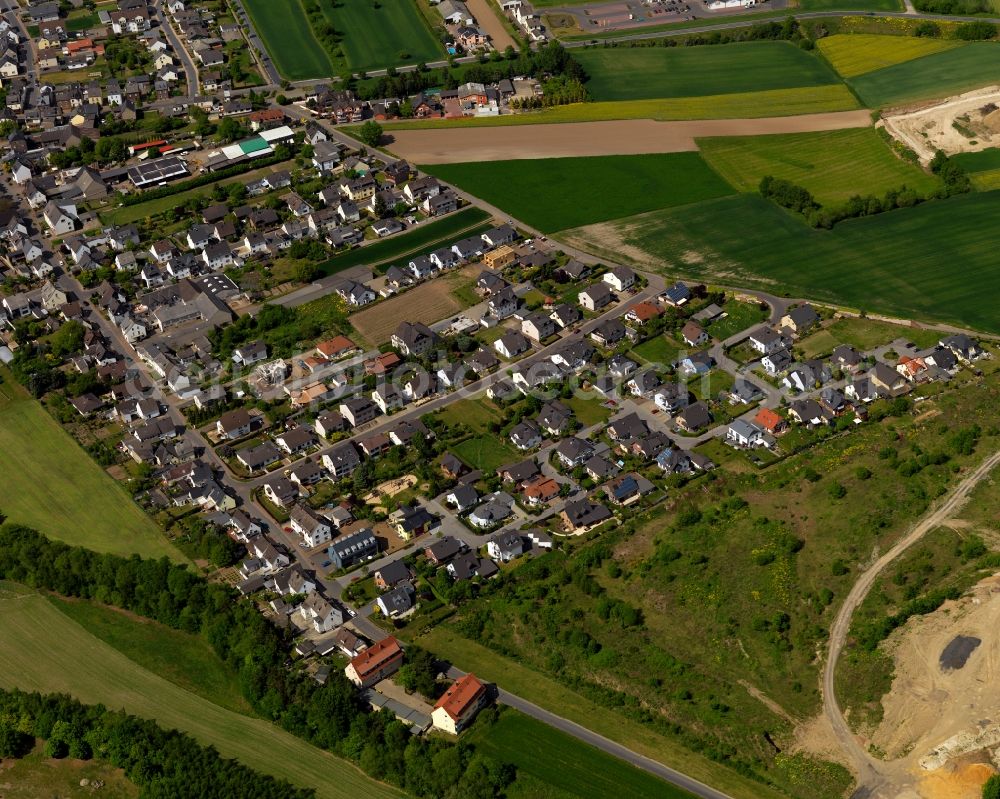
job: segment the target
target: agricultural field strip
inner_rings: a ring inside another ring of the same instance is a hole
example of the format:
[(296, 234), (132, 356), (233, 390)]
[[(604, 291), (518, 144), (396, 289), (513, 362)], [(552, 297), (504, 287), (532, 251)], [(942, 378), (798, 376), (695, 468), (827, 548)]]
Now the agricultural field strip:
[(854, 195), (871, 193), (876, 195), (905, 186), (923, 192), (931, 192), (938, 184), (938, 180), (918, 167), (896, 157), (872, 127), (829, 132), (752, 137), (734, 137), (698, 140), (699, 147), (707, 162), (741, 192), (756, 192), (761, 179), (767, 175), (789, 180), (808, 189), (821, 204), (843, 203)]
[(543, 124), (648, 119), (664, 121), (753, 119), (772, 117), (788, 117), (855, 110), (860, 107), (857, 99), (847, 86), (840, 83), (820, 86), (677, 98), (581, 103), (559, 106), (541, 111), (488, 117), (472, 117), (455, 120), (440, 119), (436, 120), (389, 122), (384, 127), (391, 136), (398, 130), (424, 130), (478, 127), (511, 127)]
[(265, 44), (272, 59), (283, 76), (290, 80), (299, 80), (330, 75), (335, 70), (327, 52), (315, 38), (300, 0), (287, 0), (283, 3), (277, 3), (272, 0), (242, 0), (256, 30)]
[(147, 557), (167, 556), (180, 562), (187, 560), (164, 537), (154, 523), (113, 479), (79, 446), (47, 411), (18, 385), (9, 371), (0, 367), (0, 452), (4, 453), (4, 487), (0, 508), (11, 521), (43, 529), (53, 538), (100, 551), (122, 555), (137, 554)]
[(840, 78), (822, 60), (788, 42), (748, 42), (715, 47), (635, 48), (587, 48), (574, 51), (574, 56), (588, 75), (587, 87), (595, 101), (643, 100), (718, 95), (837, 84)]
[(537, 160), (491, 161), (420, 167), (442, 179), (502, 209), (513, 217), (547, 233), (653, 209), (693, 202), (730, 193), (730, 188), (695, 152), (674, 154)]
[(223, 756), (236, 758), (246, 764), (299, 785), (315, 787), (318, 799), (350, 799), (361, 794), (377, 797), (399, 797), (399, 792), (367, 778), (352, 765), (314, 747), (265, 721), (234, 713), (198, 697), (145, 670), (77, 625), (38, 594), (0, 600), (0, 685), (49, 693), (56, 692), (68, 693), (87, 703), (100, 703), (145, 717), (191, 734), (203, 744), (215, 746)]
[(974, 42), (958, 48), (932, 54), (863, 74), (847, 81), (864, 103), (870, 108), (882, 108), (927, 99), (945, 97), (1000, 81), (1000, 43)]
[[(486, 162), (548, 158), (591, 157), (613, 155), (642, 155), (697, 151), (697, 138), (728, 136), (756, 136), (836, 130), (871, 126), (871, 114), (863, 109), (782, 117), (681, 120), (669, 122), (647, 119), (615, 120), (507, 128), (459, 127), (449, 130), (430, 127), (423, 130), (391, 128), (393, 153), (414, 163), (429, 165), (479, 161)], [(498, 117), (505, 120), (518, 117)]]
[(961, 47), (966, 43), (953, 40), (870, 34), (840, 34), (820, 39), (817, 43), (817, 48), (843, 78), (850, 78), (932, 54)]
[[(831, 231), (814, 230), (792, 215), (754, 194), (718, 199), (562, 232), (558, 238), (600, 256), (659, 272), (782, 293), (910, 319), (941, 322), (990, 333), (1000, 333), (993, 300), (1000, 290), (1000, 268), (996, 262), (997, 239), (995, 219), (1000, 210), (1000, 191), (968, 195), (841, 223)], [(961, 270), (940, 269), (943, 262), (963, 265)]]

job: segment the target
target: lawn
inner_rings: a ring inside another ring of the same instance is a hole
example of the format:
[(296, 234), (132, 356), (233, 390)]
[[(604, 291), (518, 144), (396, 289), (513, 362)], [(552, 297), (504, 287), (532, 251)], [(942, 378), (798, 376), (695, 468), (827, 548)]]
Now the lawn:
[(276, 67), (283, 77), (289, 80), (299, 80), (329, 76), (336, 71), (328, 53), (314, 35), (300, 0), (289, 0), (279, 3), (272, 0), (246, 0), (245, 7), (257, 31), (265, 45)]
[(53, 759), (44, 757), (44, 747), (39, 745), (33, 752), (18, 760), (6, 760), (0, 776), (3, 782), (4, 799), (38, 799), (42, 797), (59, 797), (63, 799), (79, 799), (94, 797), (95, 789), (89, 786), (82, 786), (80, 781), (98, 782), (102, 784), (98, 795), (103, 799), (131, 799), (139, 796), (139, 788), (128, 780), (123, 770), (117, 769), (99, 760), (82, 761), (70, 759)]
[[(102, 211), (100, 215), (103, 222), (110, 225), (124, 225), (157, 216), (182, 205), (189, 200), (199, 195), (205, 197), (209, 196), (214, 184), (208, 184), (163, 197), (158, 197), (131, 205), (126, 205)], [(288, 166), (290, 162), (282, 162), (277, 164), (237, 176), (218, 181), (218, 185), (227, 185), (237, 182), (245, 184)]]
[(575, 396), (567, 400), (563, 400), (583, 427), (587, 427), (606, 422), (613, 412), (603, 404), (604, 400), (598, 397), (589, 398), (582, 396)]
[(89, 602), (50, 597), (52, 605), (97, 638), (124, 654), (141, 667), (158, 675), (181, 688), (230, 711), (252, 716), (252, 710), (240, 692), (236, 675), (219, 659), (206, 640), (197, 635), (172, 629), (153, 621), (129, 614), (123, 611)]
[(932, 347), (943, 335), (936, 331), (903, 326), (866, 318), (845, 317), (834, 321), (804, 339), (797, 345), (808, 358), (829, 355), (837, 344), (847, 344), (863, 352), (869, 351), (881, 345), (889, 344), (900, 337), (913, 343), (919, 348)]
[(1000, 81), (1000, 43), (976, 42), (957, 48), (919, 58), (864, 74), (847, 82), (869, 108), (878, 108), (919, 100), (948, 96)]
[(166, 556), (181, 562), (186, 560), (171, 544), (118, 483), (102, 470), (47, 412), (18, 385), (8, 370), (0, 367), (0, 450), (4, 455), (4, 483), (0, 498), (0, 511), (12, 522), (34, 527), (47, 536), (99, 551), (123, 555), (138, 554), (144, 557)]
[(757, 192), (760, 181), (766, 175), (785, 179), (808, 189), (822, 205), (840, 204), (857, 194), (881, 194), (905, 185), (922, 193), (930, 193), (939, 184), (939, 180), (915, 165), (897, 158), (873, 127), (844, 130), (749, 137), (728, 137), (701, 139), (698, 143), (705, 160), (737, 189), (744, 192)]
[[(414, 0), (336, 0), (320, 0), (324, 15), (336, 29), (344, 34), (341, 44), (349, 68), (357, 73), (391, 66), (439, 60), (445, 55), (442, 45), (434, 36), (418, 10)], [(309, 77), (326, 77), (324, 74)]]
[[(746, 779), (722, 766), (684, 748), (676, 742), (658, 734), (649, 727), (627, 718), (593, 701), (518, 660), (504, 657), (474, 641), (461, 637), (442, 625), (420, 635), (416, 642), (424, 648), (466, 670), (546, 709), (624, 745), (637, 752), (666, 764), (740, 799), (777, 799), (781, 795), (767, 787)], [(661, 790), (669, 790), (668, 786), (661, 786)]]
[(681, 353), (691, 350), (687, 346), (663, 334), (647, 340), (635, 347), (631, 352), (647, 364), (671, 365), (676, 361)]
[(730, 188), (708, 167), (697, 153), (673, 153), (669, 154), (524, 160), (451, 164), (424, 167), (427, 171), (476, 195), (509, 213), (514, 217), (546, 233), (729, 194)]
[(732, 284), (751, 286), (790, 296), (804, 296), (907, 318), (942, 321), (991, 332), (1000, 332), (993, 299), (1000, 290), (1000, 265), (996, 258), (1000, 240), (995, 221), (1000, 211), (1000, 192), (978, 193), (838, 224), (832, 231), (813, 230), (792, 215), (753, 195), (725, 198), (568, 232), (561, 237), (608, 259), (628, 260), (645, 268)]
[(840, 83), (821, 86), (675, 98), (569, 104), (535, 112), (455, 120), (444, 119), (390, 123), (384, 126), (389, 134), (394, 129), (426, 129), (460, 127), (484, 127), (531, 124), (564, 123), (629, 119), (649, 119), (665, 121), (704, 119), (758, 118), (854, 110), (860, 107), (858, 101), (848, 88)]
[(574, 51), (574, 57), (588, 74), (587, 87), (595, 101), (615, 101), (663, 98), (680, 98), (818, 86), (838, 83), (837, 75), (820, 59), (786, 41), (740, 43), (712, 47), (630, 48), (591, 48)]
[(503, 416), (485, 396), (472, 399), (465, 399), (451, 403), (440, 410), (436, 415), (450, 427), (463, 425), (480, 434), (486, 433), (490, 422), (499, 421)]
[(158, 721), (161, 725), (189, 733), (204, 745), (212, 745), (225, 757), (235, 758), (251, 767), (299, 785), (315, 787), (318, 799), (351, 799), (359, 795), (378, 797), (398, 797), (400, 792), (367, 778), (354, 766), (312, 746), (264, 720), (238, 714), (203, 699), (145, 669), (68, 618), (43, 597), (34, 593), (13, 598), (7, 593), (0, 600), (0, 685), (31, 691), (69, 693), (85, 703), (98, 703)]
[(490, 215), (478, 208), (470, 207), (437, 220), (424, 222), (409, 231), (338, 255), (319, 265), (322, 273), (328, 275), (358, 265), (380, 266), (395, 261), (409, 260), (414, 257), (434, 250), (444, 243), (451, 244), (463, 237), (487, 230), (491, 226), (484, 224)]
[[(820, 51), (838, 73), (846, 79), (936, 53), (961, 47), (963, 43), (959, 41), (930, 38), (872, 34), (840, 34), (820, 39), (817, 44)], [(838, 0), (828, 0), (834, 3)]]
[(1000, 169), (1000, 148), (989, 148), (977, 152), (959, 153), (952, 156), (955, 162), (959, 164), (968, 172), (974, 173), (979, 172), (994, 171)]
[(745, 330), (753, 325), (764, 322), (769, 316), (769, 308), (762, 308), (757, 304), (731, 299), (722, 306), (726, 316), (715, 320), (708, 325), (706, 330), (713, 338), (724, 341), (730, 337)]
[(501, 466), (515, 462), (527, 456), (518, 452), (510, 445), (494, 436), (484, 435), (467, 439), (451, 447), (451, 451), (458, 457), (474, 469), (479, 469), (490, 474)]
[(536, 781), (558, 791), (558, 797), (625, 796), (631, 799), (692, 799), (692, 794), (675, 787), (639, 769), (517, 711), (505, 709), (498, 721), (490, 727), (480, 726), (474, 728), (468, 739), (481, 751), (499, 761), (513, 763), (517, 768), (518, 780), (507, 792), (508, 796), (549, 796), (553, 794), (538, 791)]

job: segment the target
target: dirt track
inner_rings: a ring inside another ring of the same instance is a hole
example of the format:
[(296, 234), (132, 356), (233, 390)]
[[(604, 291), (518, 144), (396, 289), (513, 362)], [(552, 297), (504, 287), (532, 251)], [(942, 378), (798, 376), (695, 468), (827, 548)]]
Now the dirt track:
[(851, 731), (837, 701), (834, 688), (834, 675), (838, 659), (844, 647), (853, 614), (869, 592), (878, 576), (893, 561), (930, 531), (946, 522), (964, 503), (973, 489), (1000, 463), (1000, 450), (984, 460), (977, 468), (964, 477), (949, 496), (920, 520), (908, 533), (862, 574), (845, 599), (830, 630), (827, 660), (822, 677), (824, 710), (845, 755), (854, 767), (860, 788), (866, 789), (866, 796), (881, 799), (900, 796), (920, 796), (904, 793), (897, 790), (902, 775), (893, 772), (870, 755)]
[(697, 138), (723, 136), (746, 136), (835, 130), (870, 126), (871, 114), (866, 110), (768, 118), (676, 121), (631, 120), (512, 126), (443, 128), (419, 130), (389, 130), (393, 140), (388, 148), (397, 156), (418, 164), (430, 164), (490, 160), (506, 160), (579, 156), (618, 155), (695, 151)]
[(494, 0), (467, 0), (467, 5), (475, 18), (479, 27), (488, 34), (493, 45), (497, 50), (502, 51), (508, 46), (518, 49), (518, 43), (514, 40), (500, 21), (491, 5)]

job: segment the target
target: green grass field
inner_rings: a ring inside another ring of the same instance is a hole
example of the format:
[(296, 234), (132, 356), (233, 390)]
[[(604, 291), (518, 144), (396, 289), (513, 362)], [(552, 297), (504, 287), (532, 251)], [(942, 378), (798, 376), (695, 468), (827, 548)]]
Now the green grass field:
[(941, 337), (941, 333), (933, 331), (892, 324), (877, 320), (847, 317), (836, 320), (806, 337), (796, 345), (808, 359), (829, 355), (835, 347), (841, 344), (847, 344), (863, 352), (871, 350), (880, 345), (888, 344), (900, 337), (913, 343), (919, 348), (934, 346)]
[(1000, 209), (1000, 192), (973, 194), (839, 224), (831, 231), (817, 231), (759, 197), (749, 195), (716, 200), (565, 233), (560, 237), (608, 258), (625, 258), (646, 268), (798, 296), (805, 296), (908, 318), (948, 322), (985, 331), (1000, 332), (993, 299), (1000, 290), (1000, 265), (995, 257), (1000, 241), (995, 222)]
[(665, 366), (671, 365), (677, 360), (680, 353), (690, 350), (686, 345), (663, 334), (639, 344), (631, 352), (642, 361), (648, 364), (661, 364)]
[(438, 60), (445, 54), (442, 46), (432, 34), (419, 12), (413, 0), (379, 0), (378, 4), (367, 0), (322, 0), (321, 4), (324, 14), (337, 30), (344, 33), (341, 45), (350, 69), (357, 72), (384, 68), (389, 66)]
[(576, 51), (574, 55), (589, 76), (587, 87), (595, 101), (611, 101), (693, 97), (836, 84), (838, 77), (822, 60), (789, 43), (776, 41), (743, 43), (712, 47), (634, 48), (595, 48)]
[(729, 187), (708, 167), (696, 152), (652, 155), (614, 156), (482, 162), (430, 166), (423, 169), (478, 196), (545, 233), (724, 195), (730, 192)]
[(443, 119), (389, 123), (384, 126), (390, 136), (393, 129), (428, 129), (462, 127), (491, 127), (513, 125), (563, 123), (633, 119), (650, 119), (664, 121), (699, 119), (760, 118), (855, 110), (860, 107), (856, 98), (842, 83), (822, 86), (664, 99), (580, 103), (560, 106), (536, 112), (454, 120)]
[(4, 483), (0, 498), (0, 510), (13, 522), (33, 527), (50, 537), (99, 551), (125, 555), (134, 553), (147, 557), (167, 556), (178, 561), (186, 560), (166, 539), (163, 534), (118, 484), (95, 463), (42, 407), (17, 384), (8, 370), (0, 367), (0, 450), (4, 455)]
[(335, 68), (327, 52), (314, 36), (300, 0), (288, 0), (280, 3), (273, 0), (246, 0), (245, 8), (279, 72), (287, 80), (299, 80), (330, 76), (335, 72)]
[[(585, 697), (545, 674), (515, 659), (507, 658), (476, 642), (460, 636), (445, 626), (438, 626), (421, 635), (416, 642), (436, 655), (499, 686), (644, 755), (657, 760), (728, 793), (738, 799), (778, 799), (783, 795), (761, 784), (743, 777), (725, 767), (689, 750), (651, 729)], [(557, 794), (551, 799), (563, 799), (563, 794)], [(544, 792), (532, 796), (548, 797)]]
[(184, 690), (141, 666), (85, 630), (38, 594), (4, 591), (0, 596), (0, 685), (32, 691), (69, 693), (85, 703), (99, 703), (157, 721), (164, 726), (185, 731), (205, 745), (213, 745), (223, 756), (237, 759), (254, 768), (300, 785), (315, 787), (318, 799), (352, 799), (360, 794), (377, 798), (401, 796), (398, 791), (369, 779), (349, 763), (320, 750), (262, 720), (234, 713)]
[(426, 221), (415, 229), (335, 256), (320, 265), (321, 272), (327, 275), (358, 265), (377, 266), (432, 251), (443, 244), (451, 244), (460, 238), (487, 230), (491, 226), (485, 223), (491, 216), (479, 208), (470, 207), (435, 221)]
[(979, 172), (993, 171), (1000, 168), (1000, 148), (990, 148), (978, 152), (960, 153), (956, 154), (952, 157), (955, 162), (959, 164), (968, 172), (974, 173)]
[(556, 799), (622, 795), (634, 799), (691, 799), (692, 795), (652, 776), (645, 772), (521, 713), (507, 709), (495, 724), (489, 727), (476, 727), (469, 737), (478, 749), (502, 762), (514, 763), (518, 771), (518, 781), (506, 792), (509, 797), (545, 797)]
[(787, 179), (808, 189), (822, 205), (842, 203), (854, 195), (872, 193), (878, 195), (905, 185), (921, 192), (930, 192), (939, 184), (938, 180), (918, 167), (896, 157), (872, 127), (827, 132), (747, 137), (729, 137), (698, 140), (698, 144), (706, 161), (739, 191), (756, 193), (761, 179), (766, 175)]
[(1000, 81), (1000, 43), (976, 42), (962, 47), (922, 57), (864, 74), (847, 82), (869, 108), (877, 108), (919, 100), (948, 96)]
[(128, 780), (123, 771), (98, 760), (80, 761), (69, 758), (59, 759), (45, 758), (43, 746), (39, 745), (35, 750), (22, 759), (5, 761), (0, 777), (4, 785), (4, 799), (38, 799), (42, 797), (57, 797), (61, 799), (82, 799), (94, 796), (95, 788), (80, 785), (84, 778), (92, 783), (96, 781), (103, 783), (99, 791), (100, 799), (131, 799), (139, 796), (139, 788)]
[(230, 671), (202, 637), (170, 628), (153, 621), (131, 615), (117, 609), (83, 601), (75, 601), (49, 597), (55, 607), (93, 635), (129, 657), (143, 668), (161, 676), (179, 687), (228, 710), (252, 716), (252, 710), (239, 691), (237, 675)]
[(961, 47), (964, 42), (931, 38), (872, 34), (839, 34), (820, 39), (817, 44), (820, 51), (838, 73), (846, 79), (936, 53)]
[(484, 435), (470, 438), (455, 445), (450, 449), (454, 454), (474, 469), (480, 469), (488, 473), (495, 471), (500, 466), (513, 463), (527, 456), (519, 452), (505, 440), (499, 440), (495, 435)]

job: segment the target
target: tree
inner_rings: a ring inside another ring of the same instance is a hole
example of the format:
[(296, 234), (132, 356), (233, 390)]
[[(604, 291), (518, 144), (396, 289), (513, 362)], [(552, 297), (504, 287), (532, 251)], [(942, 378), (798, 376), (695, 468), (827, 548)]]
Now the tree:
[(219, 123), (216, 134), (217, 139), (222, 142), (232, 142), (244, 135), (245, 131), (243, 127), (232, 117), (226, 117)]
[(26, 734), (12, 727), (6, 725), (0, 726), (0, 758), (20, 758), (30, 752), (33, 744), (32, 738)]
[(362, 125), (359, 132), (360, 139), (368, 146), (375, 147), (380, 143), (383, 133), (383, 129), (381, 125), (373, 120), (369, 120)]
[(1000, 775), (992, 775), (984, 785), (982, 791), (982, 799), (1000, 799)]

